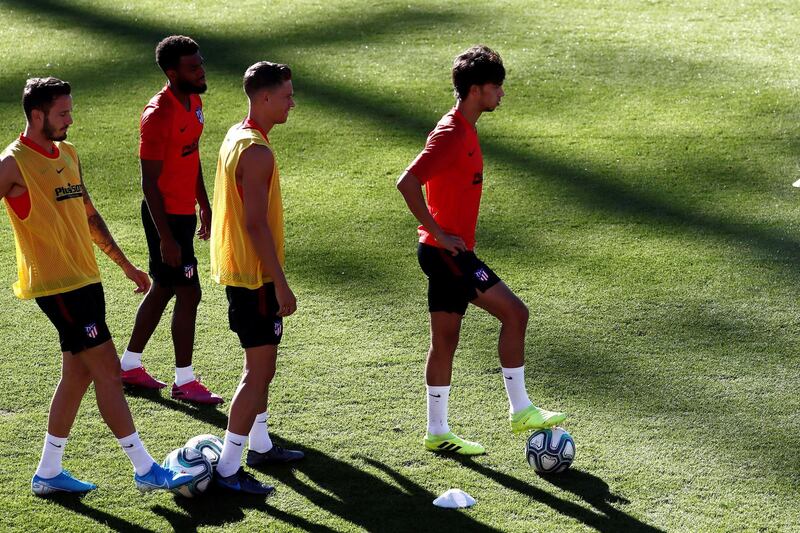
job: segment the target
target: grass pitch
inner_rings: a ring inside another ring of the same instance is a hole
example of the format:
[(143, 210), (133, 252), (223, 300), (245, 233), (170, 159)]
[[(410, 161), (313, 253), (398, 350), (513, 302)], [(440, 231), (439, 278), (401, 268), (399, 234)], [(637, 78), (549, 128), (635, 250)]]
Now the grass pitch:
[[(136, 492), (127, 463), (88, 394), (68, 444), (65, 466), (101, 488), (82, 500), (41, 500), (30, 495), (29, 482), (39, 455), (49, 399), (59, 375), (56, 333), (34, 303), (15, 300), (9, 288), (0, 292), (0, 506), (0, 530), (427, 530), (582, 531), (789, 530), (798, 528), (800, 421), (797, 300), (800, 292), (800, 209), (791, 183), (798, 178), (798, 8), (795, 2), (578, 1), (543, 5), (526, 2), (235, 2), (118, 2), (3, 0), (0, 6), (0, 138), (9, 143), (25, 126), (18, 95), (27, 76), (56, 75), (73, 83), (76, 122), (69, 135), (82, 158), (88, 188), (124, 251), (140, 266), (146, 263), (145, 239), (138, 218), (137, 125), (142, 107), (164, 82), (153, 60), (154, 43), (173, 32), (195, 36), (207, 61), (206, 127), (200, 150), (210, 193), (218, 148), (226, 129), (247, 111), (239, 80), (246, 66), (262, 58), (291, 64), (299, 106), (271, 135), (282, 173), (287, 223), (287, 275), (299, 301), (299, 312), (287, 321), (277, 376), (271, 391), (271, 431), (278, 442), (306, 449), (309, 458), (297, 467), (256, 473), (279, 487), (277, 496), (266, 502), (218, 495), (190, 500)], [(495, 345), (499, 325), (482, 312), (469, 310), (455, 367), (450, 414), (453, 430), (486, 444), (489, 455), (466, 461), (432, 455), (420, 446), (425, 422), (423, 364), (428, 338), (424, 279), (416, 264), (414, 222), (393, 184), (452, 101), (448, 70), (456, 53), (480, 41), (499, 50), (509, 69), (503, 105), (478, 123), (487, 168), (477, 251), (531, 308), (526, 371), (533, 401), (571, 414), (566, 426), (578, 444), (574, 469), (562, 476), (540, 479), (523, 463), (523, 438), (510, 434)], [(227, 325), (224, 292), (208, 280), (208, 245), (197, 245), (204, 295), (199, 318), (194, 366), (209, 386), (229, 400), (240, 375), (242, 352)], [(157, 459), (198, 433), (224, 434), (225, 410), (194, 409), (162, 395), (128, 396), (138, 429)], [(112, 332), (120, 352), (127, 342), (139, 298), (114, 264), (100, 256)], [(166, 318), (145, 352), (145, 364), (157, 377), (170, 379), (173, 359)], [(432, 498), (453, 486), (475, 495), (478, 505), (466, 511), (437, 510)], [(13, 241), (8, 223), (0, 223), (0, 285), (14, 282)]]

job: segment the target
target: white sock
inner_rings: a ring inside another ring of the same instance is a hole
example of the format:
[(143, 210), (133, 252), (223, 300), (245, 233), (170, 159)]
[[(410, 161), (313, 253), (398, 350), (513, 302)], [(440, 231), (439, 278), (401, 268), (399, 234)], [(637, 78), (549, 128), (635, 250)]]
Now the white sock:
[(249, 449), (263, 454), (273, 448), (273, 444), (269, 435), (268, 430), (267, 421), (269, 416), (267, 410), (265, 412), (257, 415), (253, 425), (249, 434)]
[(448, 402), (450, 390), (450, 386), (434, 386), (426, 385), (427, 393), (427, 432), (434, 435), (447, 434), (450, 430), (447, 420), (448, 410)]
[(142, 365), (142, 353), (132, 352), (126, 349), (122, 357), (120, 362), (122, 370), (126, 371), (141, 367)]
[(67, 441), (67, 438), (55, 437), (46, 432), (41, 458), (35, 474), (45, 479), (49, 479), (54, 477), (61, 473), (62, 469), (62, 459)]
[(514, 414), (530, 406), (532, 403), (528, 396), (525, 385), (524, 366), (514, 368), (506, 368), (502, 367), (502, 372), (504, 379), (505, 388), (508, 396), (510, 407), (510, 412)]
[(192, 365), (184, 367), (176, 367), (175, 372), (175, 383), (177, 386), (181, 386), (192, 381), (196, 380), (193, 370)]
[(147, 474), (155, 461), (145, 448), (139, 437), (138, 432), (135, 432), (129, 436), (118, 439), (120, 445), (130, 460), (134, 467), (136, 474), (141, 475)]
[(227, 477), (236, 473), (240, 467), (245, 442), (248, 436), (235, 434), (226, 430), (222, 452), (217, 468), (217, 473), (223, 477)]

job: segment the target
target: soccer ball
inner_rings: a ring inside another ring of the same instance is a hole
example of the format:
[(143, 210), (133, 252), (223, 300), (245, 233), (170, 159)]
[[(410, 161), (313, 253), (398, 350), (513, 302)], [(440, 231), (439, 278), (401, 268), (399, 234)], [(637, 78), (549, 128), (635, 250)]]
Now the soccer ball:
[(194, 437), (188, 440), (185, 445), (186, 447), (195, 449), (201, 452), (210, 463), (213, 469), (215, 470), (221, 456), (223, 445), (223, 441), (216, 436), (211, 434), (202, 434)]
[(194, 478), (187, 484), (172, 490), (175, 493), (187, 497), (192, 497), (205, 491), (208, 487), (212, 478), (213, 470), (209, 460), (199, 451), (193, 448), (187, 447), (182, 447), (174, 450), (168, 454), (163, 463), (163, 467), (185, 474), (190, 474)]
[(576, 450), (574, 440), (567, 431), (559, 427), (537, 430), (527, 439), (525, 452), (528, 463), (539, 473), (557, 473), (565, 471), (573, 462)]

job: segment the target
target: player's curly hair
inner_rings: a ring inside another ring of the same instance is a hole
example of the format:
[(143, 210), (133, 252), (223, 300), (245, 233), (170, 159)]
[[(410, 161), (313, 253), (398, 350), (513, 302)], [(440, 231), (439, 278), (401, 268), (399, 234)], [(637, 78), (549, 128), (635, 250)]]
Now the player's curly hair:
[(476, 45), (464, 51), (455, 58), (452, 71), (453, 84), (456, 97), (462, 100), (466, 98), (472, 85), (482, 85), (490, 82), (501, 86), (505, 77), (505, 70), (502, 60), (497, 52), (484, 45)]
[(23, 109), (28, 120), (30, 120), (34, 109), (42, 110), (46, 115), (55, 99), (59, 97), (71, 94), (71, 87), (69, 83), (54, 77), (46, 77), (44, 78), (31, 78), (27, 80), (23, 91), (22, 100)]
[(282, 64), (278, 64), (266, 61), (260, 61), (250, 66), (246, 71), (243, 78), (243, 87), (246, 94), (250, 97), (260, 90), (273, 88), (282, 84), (283, 82), (291, 80), (292, 76), (291, 70), (288, 65)]
[(180, 58), (184, 56), (189, 56), (193, 55), (199, 51), (199, 47), (197, 43), (189, 37), (181, 35), (173, 35), (166, 38), (159, 42), (155, 50), (156, 61), (160, 68), (166, 73), (167, 70), (173, 70), (177, 69), (180, 63)]

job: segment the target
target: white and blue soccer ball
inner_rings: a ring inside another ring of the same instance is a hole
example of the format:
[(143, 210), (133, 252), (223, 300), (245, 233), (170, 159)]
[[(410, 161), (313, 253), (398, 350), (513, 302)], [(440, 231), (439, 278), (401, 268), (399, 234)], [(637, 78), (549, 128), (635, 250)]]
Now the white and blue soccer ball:
[(174, 493), (187, 497), (192, 497), (202, 493), (209, 487), (213, 473), (213, 469), (208, 459), (199, 451), (190, 447), (182, 447), (174, 450), (168, 454), (163, 463), (164, 467), (183, 474), (189, 474), (194, 477), (190, 482), (173, 490)]
[(219, 437), (211, 434), (202, 434), (194, 437), (188, 440), (184, 446), (198, 450), (210, 463), (213, 469), (215, 470), (221, 457), (223, 442)]
[(574, 460), (576, 449), (574, 441), (570, 434), (561, 427), (537, 430), (528, 437), (525, 450), (528, 464), (540, 473), (559, 473), (568, 469)]

